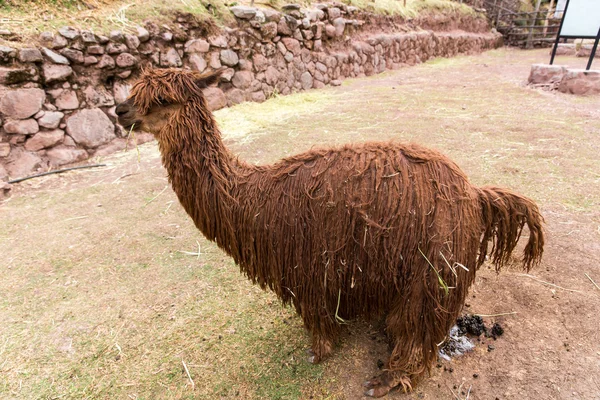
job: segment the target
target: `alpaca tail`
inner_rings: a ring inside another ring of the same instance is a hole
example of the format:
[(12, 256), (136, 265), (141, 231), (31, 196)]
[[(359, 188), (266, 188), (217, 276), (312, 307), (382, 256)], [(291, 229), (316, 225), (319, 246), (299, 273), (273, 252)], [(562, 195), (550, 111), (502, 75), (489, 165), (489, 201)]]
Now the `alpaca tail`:
[(484, 261), (488, 252), (488, 243), (491, 239), (493, 246), (489, 256), (495, 265), (497, 271), (509, 261), (512, 252), (521, 236), (523, 228), (527, 223), (529, 231), (529, 238), (523, 252), (522, 263), (524, 269), (528, 271), (540, 262), (542, 256), (544, 243), (544, 235), (542, 225), (544, 221), (536, 204), (530, 199), (503, 188), (493, 187), (479, 188), (479, 198), (482, 209), (484, 227), (484, 231), (481, 241), (479, 260), (480, 264)]

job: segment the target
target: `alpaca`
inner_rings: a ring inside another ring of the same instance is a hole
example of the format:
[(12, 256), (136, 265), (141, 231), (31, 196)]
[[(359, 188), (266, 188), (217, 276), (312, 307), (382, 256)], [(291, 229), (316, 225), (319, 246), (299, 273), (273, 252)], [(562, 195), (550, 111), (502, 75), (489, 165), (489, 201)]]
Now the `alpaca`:
[(129, 98), (115, 108), (120, 124), (126, 129), (140, 129), (154, 134), (172, 187), (182, 205), (202, 233), (232, 257), (245, 275), (262, 288), (272, 290), (285, 305), (292, 304), (312, 337), (310, 362), (318, 363), (331, 354), (343, 322), (356, 318), (370, 319), (384, 317), (392, 351), (383, 373), (365, 384), (368, 396), (381, 397), (397, 386), (409, 391), (429, 370), (437, 357), (437, 347), (444, 339), (462, 308), (468, 290), (478, 269), (489, 256), (497, 271), (508, 262), (526, 224), (530, 232), (521, 263), (527, 271), (541, 260), (544, 241), (541, 215), (534, 201), (503, 188), (473, 186), (456, 164), (438, 152), (414, 144), (380, 143), (353, 144), (337, 148), (314, 149), (265, 166), (250, 165), (238, 159), (225, 148), (219, 130), (201, 90), (218, 81), (221, 71), (202, 74), (172, 69), (145, 70), (132, 88)]

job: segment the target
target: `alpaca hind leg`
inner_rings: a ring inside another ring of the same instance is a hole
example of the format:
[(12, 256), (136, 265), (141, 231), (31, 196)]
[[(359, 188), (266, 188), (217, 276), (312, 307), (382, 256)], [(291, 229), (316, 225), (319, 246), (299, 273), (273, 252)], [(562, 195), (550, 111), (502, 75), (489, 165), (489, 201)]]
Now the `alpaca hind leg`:
[(369, 396), (380, 397), (386, 394), (396, 386), (400, 386), (405, 391), (410, 391), (430, 367), (437, 357), (437, 343), (441, 342), (448, 331), (450, 322), (453, 318), (453, 313), (441, 312), (436, 303), (428, 301), (414, 301), (420, 297), (417, 290), (397, 299), (386, 319), (386, 331), (393, 345), (392, 351), (384, 372), (378, 377), (366, 383), (368, 389), (365, 394)]
[(401, 341), (396, 343), (389, 360), (386, 368), (382, 374), (364, 383), (364, 386), (368, 389), (364, 394), (371, 397), (381, 397), (386, 395), (393, 389), (400, 386), (404, 392), (411, 391), (415, 383), (420, 379), (424, 372), (423, 361), (419, 354), (410, 355), (406, 354), (406, 344)]

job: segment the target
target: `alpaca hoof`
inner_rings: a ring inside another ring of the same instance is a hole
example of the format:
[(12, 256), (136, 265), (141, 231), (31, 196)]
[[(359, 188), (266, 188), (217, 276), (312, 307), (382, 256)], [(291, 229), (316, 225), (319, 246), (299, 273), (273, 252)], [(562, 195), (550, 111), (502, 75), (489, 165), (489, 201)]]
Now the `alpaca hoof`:
[(391, 387), (387, 385), (378, 377), (363, 383), (364, 388), (365, 387), (370, 389), (366, 391), (364, 393), (367, 397), (372, 397), (376, 398), (384, 396), (390, 392)]
[(410, 379), (406, 376), (395, 377), (394, 375), (387, 372), (364, 383), (363, 386), (370, 389), (363, 393), (367, 396), (377, 398), (385, 396), (393, 389), (398, 386), (401, 386), (405, 393), (412, 390)]
[(382, 397), (388, 394), (391, 389), (389, 388), (381, 387), (377, 387), (379, 388), (374, 388), (370, 389), (363, 393), (367, 396), (377, 398)]
[(317, 364), (319, 360), (318, 359), (315, 355), (313, 350), (310, 348), (306, 350), (306, 352), (309, 356), (307, 359), (308, 362), (312, 364)]

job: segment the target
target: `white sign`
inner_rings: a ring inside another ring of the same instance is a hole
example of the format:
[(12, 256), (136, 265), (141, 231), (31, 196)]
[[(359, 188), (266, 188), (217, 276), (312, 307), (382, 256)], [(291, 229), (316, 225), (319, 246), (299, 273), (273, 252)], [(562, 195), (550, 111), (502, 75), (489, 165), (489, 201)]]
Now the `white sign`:
[(570, 0), (565, 14), (560, 36), (591, 37), (596, 37), (600, 28), (600, 0)]
[(556, 7), (554, 16), (555, 18), (559, 18), (562, 16), (562, 12), (564, 11), (566, 3), (566, 0), (558, 0)]

